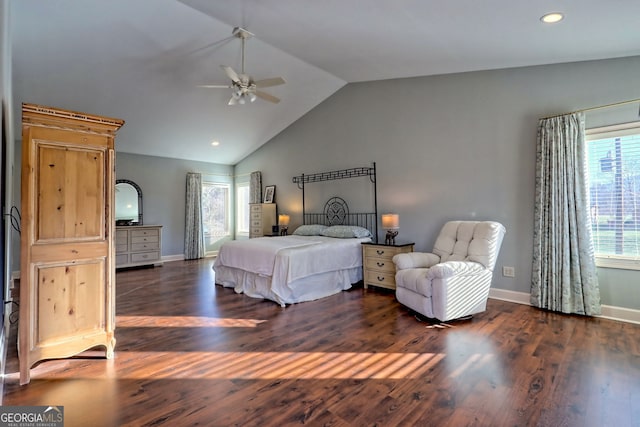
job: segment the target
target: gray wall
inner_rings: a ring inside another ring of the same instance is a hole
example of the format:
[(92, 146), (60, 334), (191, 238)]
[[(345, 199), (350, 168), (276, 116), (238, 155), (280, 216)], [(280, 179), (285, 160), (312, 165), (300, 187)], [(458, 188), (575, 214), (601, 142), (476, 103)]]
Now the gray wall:
[[(203, 179), (210, 179), (219, 182), (228, 182), (233, 184), (233, 166), (133, 154), (117, 152), (118, 139), (116, 137), (116, 178), (134, 181), (141, 187), (143, 194), (143, 223), (149, 225), (162, 225), (162, 256), (175, 256), (184, 254), (184, 241), (186, 186), (186, 172), (199, 172), (203, 174)], [(232, 207), (234, 202), (232, 197)], [(222, 244), (222, 239), (218, 244)]]
[[(415, 241), (417, 250), (429, 250), (443, 222), (450, 219), (489, 219), (503, 222), (507, 231), (499, 258), (493, 287), (527, 294), (530, 290), (536, 140), (537, 120), (542, 117), (640, 97), (640, 56), (622, 59), (541, 66), (352, 84), (346, 86), (236, 166), (236, 175), (261, 169), (264, 185), (277, 185), (278, 211), (292, 213), (292, 227), (300, 223), (300, 192), (290, 180), (294, 175), (367, 165), (377, 161), (379, 212), (397, 212), (400, 216), (400, 239)], [(639, 271), (599, 269), (603, 304), (640, 310)], [(501, 270), (503, 265), (515, 267), (516, 278), (502, 277)], [(343, 182), (338, 182), (338, 191), (345, 191)]]

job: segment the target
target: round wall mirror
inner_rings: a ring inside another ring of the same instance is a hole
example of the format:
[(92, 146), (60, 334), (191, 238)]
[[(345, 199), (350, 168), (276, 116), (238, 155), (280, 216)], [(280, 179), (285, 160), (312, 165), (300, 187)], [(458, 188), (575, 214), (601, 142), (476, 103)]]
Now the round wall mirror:
[(143, 225), (142, 192), (139, 186), (131, 180), (116, 180), (115, 193), (115, 220), (117, 226)]

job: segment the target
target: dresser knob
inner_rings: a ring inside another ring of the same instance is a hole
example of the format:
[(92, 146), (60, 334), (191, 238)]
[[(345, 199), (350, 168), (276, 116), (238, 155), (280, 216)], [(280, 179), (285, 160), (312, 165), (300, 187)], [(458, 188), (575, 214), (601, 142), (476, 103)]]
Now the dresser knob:
[(384, 277), (381, 277), (379, 276), (377, 277), (378, 281), (383, 281), (384, 279)]
[(385, 251), (383, 250), (378, 250), (376, 251), (378, 255), (381, 255), (385, 253)]
[(386, 264), (383, 262), (378, 262), (376, 263), (378, 267), (382, 267)]

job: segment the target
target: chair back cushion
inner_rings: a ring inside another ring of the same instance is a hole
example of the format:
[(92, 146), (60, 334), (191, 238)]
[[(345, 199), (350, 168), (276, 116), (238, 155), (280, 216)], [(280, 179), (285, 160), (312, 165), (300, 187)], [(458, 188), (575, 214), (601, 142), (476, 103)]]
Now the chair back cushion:
[(434, 246), (433, 253), (441, 257), (441, 262), (452, 261), (471, 261), (480, 263), (486, 268), (493, 270), (505, 231), (505, 229), (500, 223), (491, 221), (450, 221), (444, 225), (438, 237)]

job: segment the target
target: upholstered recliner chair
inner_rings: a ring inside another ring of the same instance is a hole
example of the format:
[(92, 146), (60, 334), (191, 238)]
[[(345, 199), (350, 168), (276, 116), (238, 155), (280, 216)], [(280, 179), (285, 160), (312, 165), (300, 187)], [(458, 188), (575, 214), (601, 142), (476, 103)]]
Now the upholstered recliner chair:
[(445, 224), (436, 240), (433, 253), (422, 253), (416, 252), (394, 255), (393, 260), (396, 266), (396, 298), (400, 303), (429, 318), (435, 318), (443, 322), (468, 316), (485, 310), (495, 264), (505, 231), (504, 227), (499, 222), (483, 221), (450, 221)]

